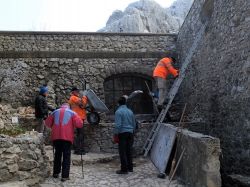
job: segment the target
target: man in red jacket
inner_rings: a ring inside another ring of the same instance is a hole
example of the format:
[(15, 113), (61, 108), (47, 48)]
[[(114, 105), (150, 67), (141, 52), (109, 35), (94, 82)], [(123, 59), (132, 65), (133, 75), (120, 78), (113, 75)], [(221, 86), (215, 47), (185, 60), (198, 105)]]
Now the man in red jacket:
[[(60, 108), (60, 109), (55, 110), (45, 121), (46, 126), (52, 129), (51, 135), (51, 139), (55, 148), (55, 156), (54, 158), (53, 177), (57, 179), (62, 169), (61, 181), (64, 181), (69, 180), (70, 163), (71, 151), (71, 146), (73, 142), (74, 138), (74, 128), (82, 128), (83, 124), (82, 118), (81, 120), (76, 113), (69, 108), (69, 104), (63, 104)], [(63, 160), (61, 163), (62, 157), (63, 155)]]

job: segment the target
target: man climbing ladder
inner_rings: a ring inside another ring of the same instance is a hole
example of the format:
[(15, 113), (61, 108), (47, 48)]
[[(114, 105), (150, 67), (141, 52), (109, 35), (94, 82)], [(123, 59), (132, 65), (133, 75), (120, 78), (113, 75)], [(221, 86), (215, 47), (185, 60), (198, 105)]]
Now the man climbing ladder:
[(162, 58), (157, 64), (153, 72), (153, 77), (155, 78), (157, 85), (157, 86), (159, 93), (159, 97), (157, 105), (159, 111), (161, 111), (163, 107), (164, 102), (166, 98), (167, 92), (167, 84), (166, 80), (169, 74), (173, 75), (175, 78), (179, 75), (179, 71), (175, 69), (172, 65), (175, 61), (176, 60), (172, 57), (164, 57), (166, 58)]

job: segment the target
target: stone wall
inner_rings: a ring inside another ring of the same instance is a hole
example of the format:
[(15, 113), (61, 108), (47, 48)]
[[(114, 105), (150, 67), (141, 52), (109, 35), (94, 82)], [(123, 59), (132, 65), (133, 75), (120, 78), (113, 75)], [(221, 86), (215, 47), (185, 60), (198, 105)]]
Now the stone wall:
[(0, 91), (2, 100), (13, 105), (25, 105), (32, 104), (38, 87), (45, 83), (48, 83), (51, 93), (51, 101), (58, 104), (66, 99), (69, 95), (70, 88), (75, 85), (83, 88), (82, 82), (86, 81), (88, 87), (94, 90), (103, 100), (104, 96), (103, 84), (106, 77), (121, 73), (129, 73), (146, 75), (151, 77), (153, 68), (156, 62), (162, 57), (167, 54), (173, 54), (175, 50), (176, 35), (152, 34), (133, 34), (119, 33), (115, 34), (103, 33), (53, 33), (31, 32), (0, 32)]
[(250, 50), (250, 31), (250, 1), (242, 0), (237, 1), (225, 0), (195, 0), (193, 5), (178, 35), (178, 49), (180, 60), (183, 62), (194, 40), (201, 25), (208, 21), (208, 25), (200, 43), (192, 59), (192, 62), (188, 69), (186, 76), (181, 88), (181, 93), (183, 101), (188, 103), (188, 116), (190, 120), (195, 121), (204, 126), (202, 129), (207, 129), (207, 133), (221, 139), (222, 155), (221, 159), (222, 167), (222, 173), (234, 173), (250, 175), (250, 164), (249, 160), (250, 154), (250, 138), (249, 134), (250, 128), (250, 86)]
[[(5, 129), (9, 130), (16, 127), (16, 125), (22, 125), (18, 127), (20, 127), (24, 129), (25, 130), (30, 130), (34, 129), (37, 123), (36, 122), (34, 116), (34, 109), (31, 107), (22, 107), (14, 108), (9, 104), (0, 104), (0, 130), (5, 128)], [(12, 118), (17, 118), (18, 120), (17, 122), (12, 120), (14, 119)]]
[[(165, 52), (170, 50), (173, 51), (176, 37), (176, 35), (172, 34), (147, 34), (139, 33), (141, 34), (133, 33), (88, 33), (66, 32), (5, 32), (1, 31), (0, 34), (1, 47), (0, 45), (1, 56), (6, 55), (6, 56), (17, 52), (31, 55), (35, 52), (79, 52), (89, 52), (102, 53), (115, 52), (119, 53), (132, 52)], [(81, 55), (81, 53), (76, 54)]]
[[(92, 152), (118, 153), (118, 149), (117, 145), (112, 143), (114, 123), (108, 123), (102, 122), (97, 125), (90, 125), (86, 121), (84, 126), (85, 130), (85, 146), (87, 151)], [(6, 129), (10, 129), (16, 126), (26, 131), (32, 131), (37, 129), (38, 124), (34, 116), (34, 110), (30, 107), (20, 107), (16, 109), (12, 108), (11, 105), (0, 105), (0, 129), (4, 128)], [(138, 129), (135, 135), (134, 150), (136, 155), (141, 154), (143, 150), (142, 148), (150, 130), (153, 124), (144, 122), (138, 124)], [(12, 124), (12, 117), (18, 117), (18, 124)], [(50, 138), (48, 134), (47, 140), (46, 138), (45, 143), (50, 143)]]
[[(87, 150), (91, 152), (99, 152), (114, 153), (118, 153), (118, 148), (117, 144), (113, 144), (112, 141), (114, 124), (112, 123), (102, 123), (97, 126), (93, 126), (87, 125), (85, 127), (85, 145)], [(133, 149), (134, 149), (134, 154), (138, 155), (142, 153), (143, 151), (143, 146), (149, 133), (151, 128), (152, 128), (152, 124), (150, 123), (142, 123), (138, 125), (138, 129), (136, 133), (135, 133)]]
[(2, 135), (0, 135), (0, 178), (0, 182), (13, 181), (25, 181), (29, 186), (33, 186), (43, 179), (49, 175), (49, 168), (48, 159), (45, 155), (42, 135), (35, 132), (31, 132), (30, 134), (21, 135), (16, 138)]

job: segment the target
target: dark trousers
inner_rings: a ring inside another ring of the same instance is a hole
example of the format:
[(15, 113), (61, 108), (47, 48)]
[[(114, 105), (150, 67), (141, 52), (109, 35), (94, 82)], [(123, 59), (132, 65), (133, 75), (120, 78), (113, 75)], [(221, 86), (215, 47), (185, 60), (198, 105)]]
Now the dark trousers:
[(125, 132), (126, 133), (122, 133), (118, 134), (119, 140), (119, 146), (118, 144), (119, 149), (119, 153), (121, 165), (121, 171), (124, 171), (133, 170), (132, 154), (133, 138), (134, 140), (133, 133)]
[(85, 151), (84, 148), (84, 128), (77, 128), (76, 131), (77, 129), (77, 133), (76, 135), (74, 149), (75, 147), (75, 152), (76, 152), (80, 153)]
[[(70, 168), (71, 150), (71, 142), (62, 140), (56, 140), (52, 142), (55, 148), (54, 163), (53, 174), (59, 174), (61, 171), (61, 167), (62, 169), (62, 178), (68, 178), (69, 176)], [(63, 156), (63, 161), (62, 159)]]

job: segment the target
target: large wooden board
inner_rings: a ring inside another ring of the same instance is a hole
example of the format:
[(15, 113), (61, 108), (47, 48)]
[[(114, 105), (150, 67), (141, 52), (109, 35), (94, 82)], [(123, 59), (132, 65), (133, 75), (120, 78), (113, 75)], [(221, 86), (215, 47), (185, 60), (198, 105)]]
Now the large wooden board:
[(176, 137), (177, 130), (176, 127), (173, 126), (168, 124), (159, 124), (161, 125), (159, 130), (156, 136), (152, 146), (150, 154), (150, 158), (153, 163), (160, 173), (165, 173), (166, 168), (168, 164), (169, 159)]

